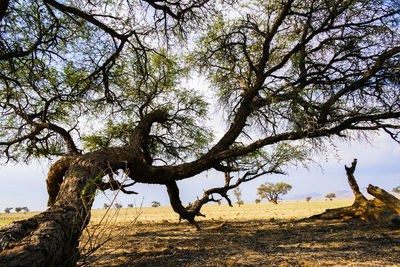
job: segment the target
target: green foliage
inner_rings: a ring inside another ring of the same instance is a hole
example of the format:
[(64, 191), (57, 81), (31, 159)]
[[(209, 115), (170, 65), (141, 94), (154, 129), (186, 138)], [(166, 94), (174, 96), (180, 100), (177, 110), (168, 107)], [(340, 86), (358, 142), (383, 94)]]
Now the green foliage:
[(313, 197), (310, 196), (306, 197), (306, 201), (309, 202), (312, 198)]
[[(94, 151), (105, 147), (125, 145), (138, 120), (156, 109), (167, 110), (170, 115), (168, 122), (153, 128), (149, 143), (150, 154), (161, 162), (173, 164), (198, 157), (206, 153), (212, 141), (213, 135), (204, 122), (212, 113), (208, 110), (211, 96), (218, 95), (227, 114), (228, 123), (233, 121), (244, 95), (252, 88), (258, 88), (252, 102), (257, 107), (250, 114), (245, 127), (233, 146), (263, 137), (291, 131), (298, 133), (307, 132), (310, 138), (318, 127), (318, 121), (323, 103), (346, 85), (362, 77), (366, 71), (366, 66), (372, 66), (378, 55), (394, 46), (398, 33), (399, 18), (395, 9), (400, 5), (395, 1), (315, 1), (311, 4), (303, 1), (293, 1), (288, 14), (283, 17), (276, 32), (271, 32), (286, 3), (281, 1), (224, 1), (218, 4), (208, 3), (207, 10), (197, 7), (182, 10), (183, 22), (171, 18), (163, 19), (167, 14), (155, 9), (150, 16), (147, 3), (136, 1), (114, 1), (98, 2), (96, 8), (82, 5), (79, 1), (68, 1), (68, 5), (96, 15), (100, 22), (106, 22), (108, 31), (70, 13), (60, 11), (41, 1), (11, 1), (7, 15), (1, 20), (0, 39), (2, 57), (21, 51), (27, 54), (0, 60), (0, 92), (1, 113), (0, 120), (0, 134), (5, 160), (28, 160), (33, 157), (59, 157), (69, 153), (67, 143), (69, 139), (74, 141), (78, 151)], [(334, 126), (349, 114), (375, 114), (385, 110), (395, 95), (393, 85), (398, 84), (398, 61), (395, 57), (386, 61), (384, 71), (370, 84), (365, 85), (367, 94), (352, 93), (341, 97), (329, 110), (330, 126)], [(301, 160), (303, 155), (287, 153), (283, 147), (276, 147), (280, 161), (289, 162), (287, 156)], [(196, 82), (199, 76), (215, 89), (199, 93)], [(374, 88), (384, 88), (386, 97), (368, 100), (364, 95), (375, 96)], [(175, 12), (189, 3), (178, 2), (173, 4)], [(199, 14), (208, 15), (208, 19), (189, 21)], [(346, 23), (354, 19), (361, 22), (356, 26)], [(133, 33), (120, 38), (117, 34)], [(269, 158), (273, 160), (272, 151), (268, 150)], [(353, 106), (349, 106), (351, 99), (356, 99)]]
[(111, 146), (124, 145), (128, 143), (129, 139), (129, 133), (133, 130), (134, 124), (132, 121), (130, 122), (117, 123), (112, 120), (108, 120), (103, 130), (96, 133), (92, 135), (82, 136), (81, 141), (82, 139), (84, 149), (91, 151), (95, 151), (99, 149), (106, 148)]
[[(269, 148), (258, 149), (251, 152), (242, 157), (231, 160), (230, 164), (239, 166), (255, 173), (261, 171), (265, 171), (266, 173), (270, 173), (285, 174), (285, 168), (291, 165), (296, 165), (306, 166), (310, 161), (310, 153), (308, 147), (287, 142), (283, 142), (275, 145), (271, 145)], [(233, 147), (240, 149), (243, 146), (240, 144), (235, 144)]]
[(292, 186), (286, 183), (282, 182), (275, 183), (266, 182), (265, 184), (261, 184), (257, 189), (258, 190), (257, 194), (259, 195), (261, 199), (266, 199), (271, 202), (275, 204), (278, 204), (278, 200), (279, 200), (281, 195), (284, 195), (288, 193), (292, 188)]

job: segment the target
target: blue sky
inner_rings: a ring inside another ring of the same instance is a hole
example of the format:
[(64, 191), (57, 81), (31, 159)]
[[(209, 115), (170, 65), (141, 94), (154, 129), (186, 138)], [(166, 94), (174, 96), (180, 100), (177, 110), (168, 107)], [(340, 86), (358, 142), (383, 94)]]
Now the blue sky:
[[(390, 191), (394, 187), (400, 185), (400, 146), (386, 135), (382, 134), (371, 138), (370, 144), (365, 142), (341, 143), (337, 144), (336, 157), (333, 153), (326, 155), (316, 155), (315, 160), (319, 164), (311, 164), (308, 169), (300, 168), (292, 168), (288, 170), (288, 175), (265, 176), (241, 186), (242, 197), (245, 202), (253, 202), (256, 198), (257, 187), (262, 183), (283, 181), (292, 184), (293, 188), (283, 199), (303, 199), (310, 194), (314, 199), (321, 198), (328, 193), (335, 192), (340, 194), (344, 191), (350, 191), (344, 169), (345, 163), (349, 166), (354, 158), (359, 159), (355, 175), (361, 189), (365, 189), (370, 183)], [(47, 195), (45, 180), (48, 168), (48, 161), (42, 166), (35, 164), (28, 165), (0, 166), (0, 213), (7, 207), (21, 207), (25, 206), (34, 211), (46, 209)], [(209, 171), (190, 179), (179, 182), (181, 190), (181, 196), (184, 203), (193, 202), (197, 196), (201, 196), (203, 190), (213, 186), (219, 186), (223, 184), (224, 179), (222, 174), (213, 171)], [(165, 205), (169, 205), (167, 193), (164, 186), (154, 185), (136, 185), (131, 189), (141, 193), (137, 195), (125, 195), (121, 193), (117, 196), (117, 201), (126, 206), (131, 203), (137, 206), (149, 206), (152, 201), (158, 201)], [(94, 203), (94, 208), (102, 208), (103, 204), (110, 201), (101, 192)], [(114, 194), (107, 194), (108, 198), (112, 198)]]

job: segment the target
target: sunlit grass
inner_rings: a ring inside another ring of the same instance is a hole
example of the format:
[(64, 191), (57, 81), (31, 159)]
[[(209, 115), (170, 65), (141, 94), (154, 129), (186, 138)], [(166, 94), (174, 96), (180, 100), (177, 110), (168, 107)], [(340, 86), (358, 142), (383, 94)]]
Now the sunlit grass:
[(31, 217), (41, 212), (25, 212), (17, 213), (13, 212), (11, 213), (0, 213), (0, 228), (14, 221), (17, 221), (26, 219)]
[[(199, 217), (198, 220), (235, 220), (264, 219), (298, 219), (307, 217), (324, 212), (327, 209), (349, 206), (353, 203), (353, 199), (336, 199), (331, 201), (327, 200), (312, 200), (309, 202), (303, 201), (285, 201), (281, 202), (277, 205), (267, 202), (262, 202), (258, 204), (252, 203), (246, 203), (240, 206), (234, 203), (234, 207), (230, 207), (226, 204), (218, 205), (205, 205), (201, 211), (206, 217)], [(159, 222), (166, 221), (175, 222), (179, 220), (179, 216), (174, 212), (170, 206), (163, 206), (155, 208), (151, 207), (133, 208), (123, 208), (118, 211), (118, 216), (115, 220), (117, 209), (110, 209), (108, 216), (112, 216), (114, 222), (128, 222), (138, 217), (138, 222)], [(0, 213), (0, 228), (14, 221), (22, 220), (31, 217), (39, 212), (27, 212), (25, 213)], [(105, 209), (94, 209), (92, 212), (91, 221), (94, 223), (99, 223), (106, 211)]]
[[(337, 199), (332, 201), (326, 200), (311, 200), (310, 202), (302, 201), (285, 201), (281, 202), (277, 205), (267, 202), (262, 202), (258, 204), (252, 203), (246, 203), (240, 206), (236, 204), (230, 208), (227, 204), (217, 205), (205, 205), (201, 211), (206, 217), (198, 217), (197, 220), (234, 220), (263, 219), (298, 219), (307, 217), (324, 212), (327, 209), (349, 206), (353, 203), (354, 199)], [(132, 208), (122, 208), (119, 213), (118, 222), (124, 222), (136, 218), (138, 212), (141, 212), (137, 222), (144, 222), (155, 221), (153, 222), (168, 221), (172, 222), (179, 220), (179, 216), (174, 212), (170, 206), (162, 206), (157, 208), (149, 207), (145, 207), (140, 209)], [(103, 208), (97, 210), (93, 210), (91, 220), (97, 222), (101, 219), (105, 211)]]

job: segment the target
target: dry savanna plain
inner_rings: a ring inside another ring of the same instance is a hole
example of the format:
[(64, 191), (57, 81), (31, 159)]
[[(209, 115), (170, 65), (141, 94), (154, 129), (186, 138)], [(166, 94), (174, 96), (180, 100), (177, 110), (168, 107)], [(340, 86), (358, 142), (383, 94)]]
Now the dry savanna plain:
[[(310, 220), (304, 219), (328, 209), (352, 205), (353, 199), (336, 199), (338, 200), (284, 201), (276, 205), (269, 203), (245, 203), (244, 205), (231, 207), (227, 205), (205, 205), (201, 212), (207, 216), (198, 220), (202, 230), (198, 231), (186, 222), (179, 223), (179, 218), (170, 207), (144, 207), (101, 210), (93, 210), (90, 224), (83, 232), (80, 246), (82, 255), (79, 265), (90, 266), (400, 266), (400, 229), (386, 222), (366, 222), (351, 220)], [(36, 213), (0, 214), (0, 226), (15, 220), (26, 218)]]

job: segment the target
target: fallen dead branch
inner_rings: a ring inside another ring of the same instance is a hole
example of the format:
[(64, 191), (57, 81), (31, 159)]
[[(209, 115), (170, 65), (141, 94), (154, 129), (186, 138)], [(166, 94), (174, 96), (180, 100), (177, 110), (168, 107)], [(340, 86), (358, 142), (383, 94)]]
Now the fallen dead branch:
[(334, 209), (327, 209), (324, 213), (312, 216), (311, 219), (358, 219), (366, 221), (375, 221), (388, 222), (398, 224), (400, 218), (399, 214), (400, 208), (400, 200), (384, 190), (370, 184), (367, 192), (376, 197), (372, 199), (368, 200), (361, 192), (354, 176), (354, 172), (357, 164), (357, 159), (353, 160), (351, 167), (345, 166), (346, 173), (350, 187), (353, 191), (355, 198), (354, 202), (351, 206)]

